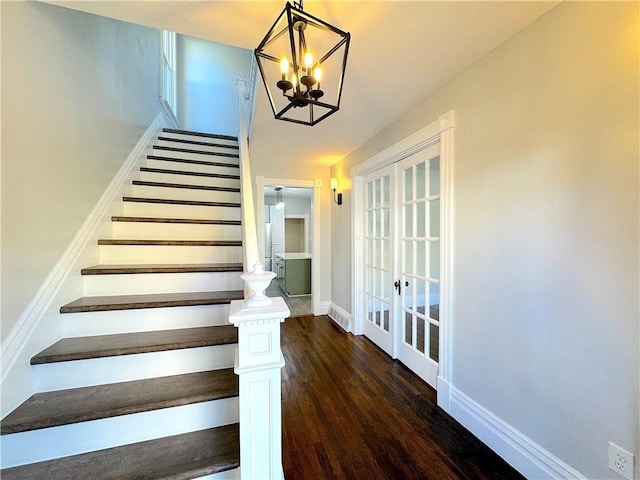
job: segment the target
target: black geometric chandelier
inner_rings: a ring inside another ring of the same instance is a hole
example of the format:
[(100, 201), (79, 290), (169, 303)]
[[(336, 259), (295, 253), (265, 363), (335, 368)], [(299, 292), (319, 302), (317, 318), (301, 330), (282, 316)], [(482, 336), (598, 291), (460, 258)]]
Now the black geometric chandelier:
[(273, 112), (276, 119), (312, 126), (339, 110), (350, 39), (350, 34), (304, 12), (302, 1), (293, 5), (287, 1), (285, 8), (254, 52)]

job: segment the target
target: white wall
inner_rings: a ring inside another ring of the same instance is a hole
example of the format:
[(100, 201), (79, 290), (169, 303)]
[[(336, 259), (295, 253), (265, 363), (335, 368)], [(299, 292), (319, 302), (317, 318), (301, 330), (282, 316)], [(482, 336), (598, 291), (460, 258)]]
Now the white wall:
[(240, 73), (248, 80), (250, 70), (252, 53), (250, 50), (177, 34), (176, 44), (177, 56), (177, 86), (178, 118), (184, 129), (220, 134), (237, 136), (239, 123), (236, 79)]
[(104, 18), (38, 2), (1, 2), (2, 90), (2, 340), (6, 337), (68, 245), (126, 157), (159, 111), (159, 38), (156, 30)]
[(311, 215), (312, 195), (312, 188), (308, 188), (309, 193), (308, 198), (288, 197), (287, 199), (287, 191), (285, 188), (283, 196), (285, 201), (285, 216), (290, 215)]
[(340, 178), (345, 205), (332, 207), (332, 301), (350, 312), (350, 240), (350, 168), (430, 123), (452, 108), (456, 113), (455, 150), (455, 265), (453, 289), (453, 386), (505, 422), (589, 478), (610, 479), (620, 478), (607, 468), (607, 441), (612, 441), (632, 452), (639, 453), (639, 107), (638, 2), (569, 2), (560, 4), (411, 110), (332, 168), (332, 175)]

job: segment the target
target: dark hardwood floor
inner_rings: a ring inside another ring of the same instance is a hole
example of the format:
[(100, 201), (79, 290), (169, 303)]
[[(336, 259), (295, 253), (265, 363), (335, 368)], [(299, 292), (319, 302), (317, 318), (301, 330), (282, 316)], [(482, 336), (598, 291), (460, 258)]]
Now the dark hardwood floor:
[(327, 317), (299, 317), (285, 320), (282, 330), (282, 347), (286, 362), (282, 372), (283, 452), (283, 468), (287, 480), (310, 479), (392, 479), (524, 479), (516, 471), (436, 405), (436, 392), (399, 362), (393, 360), (364, 337), (358, 337), (345, 333)]

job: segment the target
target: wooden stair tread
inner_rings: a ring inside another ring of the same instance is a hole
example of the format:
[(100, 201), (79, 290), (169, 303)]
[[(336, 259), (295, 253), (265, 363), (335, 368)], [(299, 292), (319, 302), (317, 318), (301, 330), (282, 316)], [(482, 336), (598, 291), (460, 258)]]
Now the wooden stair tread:
[(242, 242), (238, 240), (162, 240), (140, 239), (98, 239), (98, 245), (136, 246), (242, 246)]
[(229, 179), (240, 180), (240, 175), (234, 175), (214, 173), (199, 172), (179, 170), (167, 169), (156, 168), (148, 167), (141, 167), (139, 171), (150, 173), (169, 174), (178, 175), (193, 176), (213, 178), (220, 178)]
[(112, 216), (111, 219), (114, 222), (137, 222), (160, 223), (181, 223), (192, 224), (215, 225), (231, 225), (240, 226), (242, 221), (236, 220), (199, 219), (166, 218), (164, 217), (143, 217), (121, 216)]
[(224, 148), (239, 149), (239, 146), (235, 145), (205, 142), (201, 141), (181, 139), (162, 136), (159, 136), (158, 139), (160, 141), (167, 141), (192, 145), (196, 145), (209, 147), (220, 148)]
[(234, 187), (225, 187), (202, 185), (181, 184), (177, 183), (159, 182), (137, 180), (133, 180), (132, 185), (145, 186), (158, 187), (169, 188), (188, 189), (199, 190), (216, 191), (238, 193), (240, 192), (240, 188)]
[(211, 152), (192, 149), (183, 148), (177, 147), (171, 147), (154, 145), (153, 148), (155, 150), (167, 151), (181, 153), (197, 154), (202, 155), (213, 156), (218, 157), (239, 158), (239, 155), (236, 153), (231, 153)]
[(129, 202), (148, 203), (181, 205), (200, 206), (223, 207), (240, 208), (241, 204), (233, 202), (217, 202), (203, 201), (181, 200), (163, 199), (140, 197), (135, 197), (125, 196), (122, 201)]
[(243, 263), (210, 263), (208, 264), (146, 264), (142, 265), (138, 264), (116, 265), (97, 265), (81, 269), (81, 275), (98, 275), (121, 274), (143, 274), (166, 273), (188, 273), (211, 272), (232, 272), (243, 271)]
[(237, 343), (237, 332), (234, 325), (222, 325), (218, 326), (190, 328), (170, 330), (137, 332), (133, 333), (64, 338), (32, 357), (31, 361), (32, 365), (97, 358), (200, 347)]
[(178, 307), (227, 304), (233, 300), (239, 300), (244, 298), (244, 293), (241, 289), (232, 291), (196, 292), (189, 292), (165, 294), (149, 294), (82, 297), (61, 307), (59, 313), (79, 313), (101, 311)]
[(225, 139), (227, 140), (238, 141), (238, 137), (233, 136), (216, 134), (201, 132), (179, 129), (163, 128), (162, 132), (195, 136), (209, 138)]
[(209, 401), (238, 396), (238, 378), (232, 368), (152, 378), (139, 380), (39, 393), (33, 395), (2, 420), (0, 432), (3, 435), (83, 422)]
[(28, 465), (5, 469), (1, 472), (3, 480), (31, 480), (36, 479), (59, 480), (68, 480), (72, 471), (73, 478), (99, 480), (132, 479), (160, 479), (187, 480), (233, 469), (239, 467), (239, 428), (237, 423), (225, 426), (157, 439)]

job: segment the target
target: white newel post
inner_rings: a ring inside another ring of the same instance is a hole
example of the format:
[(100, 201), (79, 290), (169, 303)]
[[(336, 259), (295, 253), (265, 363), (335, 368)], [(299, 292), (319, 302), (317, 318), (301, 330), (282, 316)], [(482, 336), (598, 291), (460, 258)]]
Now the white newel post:
[(238, 329), (238, 345), (235, 362), (235, 372), (239, 377), (240, 460), (239, 478), (243, 480), (277, 480), (283, 479), (281, 439), (281, 369), (285, 364), (280, 345), (280, 324), (291, 314), (283, 299), (279, 297), (271, 298), (265, 296), (264, 291), (275, 276), (274, 272), (264, 272), (262, 265), (258, 262), (251, 273), (240, 275), (254, 294), (250, 299), (231, 301), (229, 319)]

